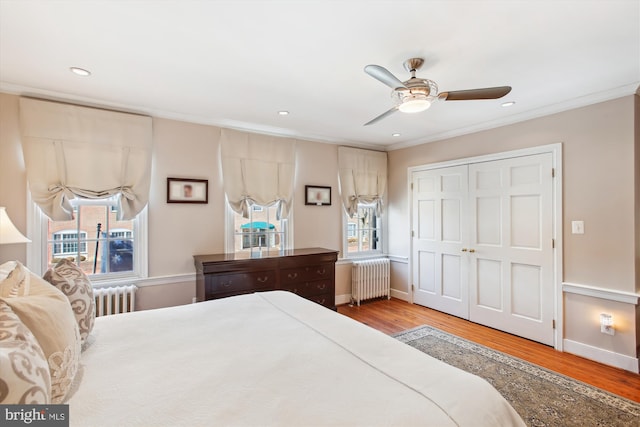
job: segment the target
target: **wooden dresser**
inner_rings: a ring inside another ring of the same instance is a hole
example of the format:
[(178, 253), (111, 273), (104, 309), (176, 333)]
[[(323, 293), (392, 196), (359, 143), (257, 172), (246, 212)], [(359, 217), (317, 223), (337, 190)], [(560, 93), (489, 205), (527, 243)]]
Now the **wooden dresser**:
[(251, 257), (247, 254), (237, 253), (229, 253), (194, 256), (197, 277), (196, 282), (196, 293), (197, 301), (201, 301), (260, 291), (275, 290), (287, 290), (329, 308), (335, 310), (335, 264), (338, 255), (337, 251), (321, 248), (306, 248), (281, 251), (263, 251), (260, 257)]

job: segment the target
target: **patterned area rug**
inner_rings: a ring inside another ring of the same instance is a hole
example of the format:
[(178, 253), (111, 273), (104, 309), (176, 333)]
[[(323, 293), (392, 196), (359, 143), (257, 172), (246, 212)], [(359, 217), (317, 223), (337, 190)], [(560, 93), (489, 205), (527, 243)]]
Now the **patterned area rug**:
[(528, 426), (581, 426), (632, 426), (636, 427), (640, 425), (640, 404), (636, 403), (522, 360), (471, 342), (428, 326), (422, 326), (393, 335), (395, 338), (449, 364), (484, 378), (500, 392), (519, 414)]

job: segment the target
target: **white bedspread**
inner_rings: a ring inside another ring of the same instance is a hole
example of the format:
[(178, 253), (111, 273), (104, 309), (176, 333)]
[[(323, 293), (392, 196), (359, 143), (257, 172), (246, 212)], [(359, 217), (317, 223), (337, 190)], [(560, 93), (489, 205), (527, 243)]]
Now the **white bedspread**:
[(287, 292), (276, 291), (234, 297), (175, 307), (97, 318), (89, 347), (82, 355), (81, 381), (70, 400), (70, 426), (259, 426), (276, 425), (299, 426), (516, 426), (524, 424), (514, 410), (492, 386), (482, 379), (441, 362), (362, 324)]

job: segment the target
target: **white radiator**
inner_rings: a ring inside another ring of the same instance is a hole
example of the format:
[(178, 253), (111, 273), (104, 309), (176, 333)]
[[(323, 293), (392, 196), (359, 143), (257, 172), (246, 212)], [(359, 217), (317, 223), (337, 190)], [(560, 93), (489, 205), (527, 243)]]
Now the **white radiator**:
[(390, 300), (390, 261), (386, 258), (373, 259), (353, 262), (352, 275), (352, 300), (356, 302), (360, 306), (360, 301), (385, 296)]
[(128, 285), (126, 286), (111, 287), (94, 289), (94, 295), (96, 306), (96, 317), (135, 311), (135, 293), (138, 288), (134, 285)]

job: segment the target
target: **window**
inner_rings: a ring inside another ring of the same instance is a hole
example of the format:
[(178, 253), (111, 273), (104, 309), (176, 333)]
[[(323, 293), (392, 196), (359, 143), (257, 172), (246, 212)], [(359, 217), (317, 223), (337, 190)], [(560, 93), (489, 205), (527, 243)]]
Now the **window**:
[(382, 243), (381, 241), (382, 231), (381, 227), (382, 223), (381, 219), (376, 213), (376, 208), (375, 204), (367, 204), (359, 203), (357, 212), (353, 218), (347, 216), (345, 233), (346, 239), (346, 252), (347, 256), (357, 256), (382, 252)]
[(122, 221), (117, 219), (118, 209), (117, 196), (106, 199), (93, 200), (75, 199), (71, 201), (74, 211), (74, 219), (63, 221), (53, 221), (46, 217), (34, 203), (33, 208), (34, 225), (40, 229), (33, 235), (41, 237), (34, 239), (33, 246), (34, 251), (31, 255), (34, 265), (41, 265), (42, 272), (52, 267), (63, 258), (71, 259), (88, 275), (93, 282), (128, 277), (146, 277), (146, 208), (135, 219)]
[(127, 238), (131, 239), (133, 237), (133, 233), (131, 230), (123, 229), (118, 229), (114, 230), (111, 230), (109, 234), (111, 238)]
[(357, 238), (357, 224), (354, 222), (348, 222), (347, 225), (348, 228), (347, 233), (347, 237), (350, 238)]
[(277, 214), (278, 204), (267, 207), (253, 204), (249, 210), (249, 218), (245, 218), (228, 207), (229, 227), (227, 235), (233, 235), (232, 243), (228, 243), (229, 251), (234, 252), (243, 252), (252, 253), (264, 251), (279, 251), (289, 248), (288, 239), (288, 219), (277, 220)]
[(86, 254), (87, 252), (86, 240), (87, 236), (86, 232), (82, 231), (79, 233), (75, 230), (64, 230), (53, 233), (53, 257), (64, 257), (65, 255)]

